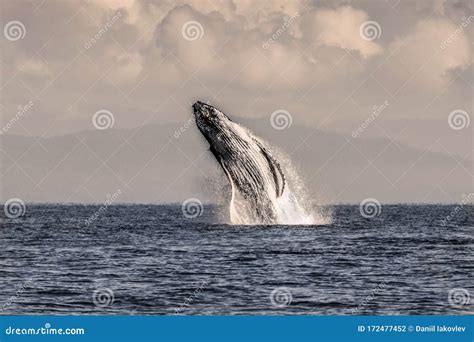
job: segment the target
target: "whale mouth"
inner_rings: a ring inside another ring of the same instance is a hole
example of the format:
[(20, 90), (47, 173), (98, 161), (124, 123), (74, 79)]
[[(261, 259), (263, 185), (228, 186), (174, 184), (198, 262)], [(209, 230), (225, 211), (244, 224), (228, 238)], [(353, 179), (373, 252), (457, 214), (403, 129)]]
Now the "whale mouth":
[(210, 136), (212, 136), (215, 129), (217, 119), (214, 113), (215, 111), (213, 107), (207, 104), (200, 101), (197, 101), (192, 105), (196, 123), (199, 129), (208, 140)]
[(192, 105), (194, 114), (196, 118), (203, 118), (210, 119), (215, 111), (215, 109), (211, 106), (207, 104), (200, 101), (197, 101)]
[(225, 115), (222, 111), (208, 103), (203, 102), (199, 101), (196, 101), (192, 106), (195, 117), (198, 118), (220, 120), (226, 119), (227, 120), (232, 121), (230, 118)]
[(201, 107), (202, 109), (205, 105), (206, 104), (200, 101), (196, 101), (192, 106), (195, 114), (201, 112)]

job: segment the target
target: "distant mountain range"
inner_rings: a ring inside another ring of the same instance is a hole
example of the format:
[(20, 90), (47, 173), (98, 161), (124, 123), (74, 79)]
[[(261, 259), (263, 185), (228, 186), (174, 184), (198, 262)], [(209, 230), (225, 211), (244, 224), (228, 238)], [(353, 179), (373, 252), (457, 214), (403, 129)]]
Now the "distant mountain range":
[[(196, 128), (192, 117), (182, 124), (150, 125), (127, 130), (115, 129), (85, 131), (68, 135), (45, 138), (27, 137), (7, 134), (0, 136), (1, 158), (1, 202), (13, 197), (20, 198), (27, 202), (103, 202), (121, 190), (116, 202), (147, 203), (176, 202), (193, 197), (205, 202), (215, 202), (223, 199), (228, 188), (227, 182), (220, 169), (208, 150), (208, 146)], [(457, 154), (440, 153), (442, 141), (434, 139), (429, 145), (418, 148), (394, 142), (387, 138), (371, 138), (362, 134), (356, 138), (339, 133), (332, 133), (295, 125), (283, 130), (274, 130), (268, 120), (258, 119), (248, 120), (242, 118), (234, 120), (250, 128), (259, 136), (286, 154), (302, 180), (309, 197), (318, 203), (357, 203), (366, 198), (375, 198), (382, 202), (461, 202), (464, 195), (472, 192), (472, 163)]]

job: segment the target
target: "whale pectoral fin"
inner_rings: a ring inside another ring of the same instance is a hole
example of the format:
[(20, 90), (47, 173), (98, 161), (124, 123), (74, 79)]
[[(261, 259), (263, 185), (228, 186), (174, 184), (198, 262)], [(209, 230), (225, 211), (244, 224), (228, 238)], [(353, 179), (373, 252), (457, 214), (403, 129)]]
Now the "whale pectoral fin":
[(269, 167), (273, 175), (275, 184), (276, 192), (276, 196), (279, 197), (283, 194), (286, 180), (280, 165), (279, 163), (270, 153), (259, 141), (255, 140), (257, 144), (260, 148), (269, 165)]
[(283, 194), (285, 187), (285, 181), (286, 183), (285, 177), (281, 169), (281, 167), (279, 163), (270, 155), (270, 156), (273, 160), (274, 161), (269, 163), (269, 164), (275, 180), (275, 183), (277, 186), (276, 192), (278, 198), (279, 197)]

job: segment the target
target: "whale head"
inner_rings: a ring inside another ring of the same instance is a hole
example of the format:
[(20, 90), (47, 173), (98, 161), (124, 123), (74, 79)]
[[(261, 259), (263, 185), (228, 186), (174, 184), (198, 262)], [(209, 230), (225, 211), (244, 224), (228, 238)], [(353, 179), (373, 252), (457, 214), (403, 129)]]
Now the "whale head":
[(224, 133), (228, 131), (228, 128), (231, 121), (225, 114), (216, 108), (208, 104), (204, 103), (200, 101), (198, 101), (193, 104), (193, 109), (197, 125), (199, 129), (206, 139), (212, 144), (216, 142), (216, 140), (221, 140)]

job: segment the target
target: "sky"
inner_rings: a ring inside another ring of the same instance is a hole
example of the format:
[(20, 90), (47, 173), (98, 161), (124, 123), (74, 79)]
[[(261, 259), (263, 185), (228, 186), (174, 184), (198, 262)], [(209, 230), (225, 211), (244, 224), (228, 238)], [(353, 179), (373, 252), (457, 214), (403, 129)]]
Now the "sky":
[[(347, 1), (223, 1), (211, 0), (189, 1), (101, 0), (79, 1), (50, 1), (6, 0), (1, 3), (1, 100), (1, 116), (0, 135), (5, 139), (19, 136), (41, 145), (41, 139), (78, 135), (85, 131), (132, 130), (154, 125), (187, 126), (191, 115), (191, 103), (197, 100), (206, 101), (243, 120), (255, 120), (260, 125), (279, 125), (273, 118), (283, 118), (281, 124), (311, 131), (339, 134), (353, 140), (384, 139), (394, 144), (419, 149), (419, 154), (437, 152), (462, 164), (465, 192), (472, 191), (472, 133), (473, 57), (472, 53), (474, 6), (472, 1), (415, 0)], [(21, 191), (7, 179), (14, 169), (4, 166), (16, 162), (31, 177), (32, 186), (45, 175), (35, 176), (40, 170), (29, 170), (12, 155), (22, 149), (16, 145), (15, 153), (7, 150), (8, 144), (3, 140), (3, 184), (9, 197)], [(447, 200), (459, 200), (461, 195), (457, 189)], [(289, 150), (299, 149), (299, 142), (286, 146)], [(277, 127), (274, 131), (285, 132), (287, 127)], [(24, 198), (32, 195), (23, 190)], [(44, 195), (41, 200), (55, 199)]]

